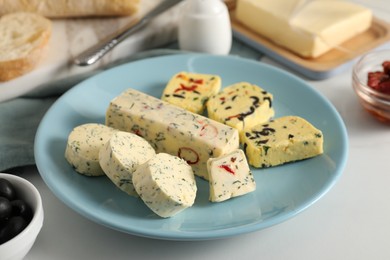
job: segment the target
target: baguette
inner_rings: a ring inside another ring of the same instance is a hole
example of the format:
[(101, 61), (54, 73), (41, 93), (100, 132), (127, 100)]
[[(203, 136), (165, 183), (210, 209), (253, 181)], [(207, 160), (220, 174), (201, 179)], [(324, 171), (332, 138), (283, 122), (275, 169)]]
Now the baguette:
[(21, 12), (4, 15), (0, 19), (0, 80), (1, 82), (10, 80), (23, 75), (32, 70), (37, 66), (42, 56), (44, 50), (47, 46), (51, 35), (51, 21), (37, 14)]
[(87, 17), (94, 16), (122, 16), (134, 14), (138, 9), (140, 0), (27, 0), (0, 0), (0, 15), (16, 12), (31, 12), (39, 14), (46, 17), (53, 18)]

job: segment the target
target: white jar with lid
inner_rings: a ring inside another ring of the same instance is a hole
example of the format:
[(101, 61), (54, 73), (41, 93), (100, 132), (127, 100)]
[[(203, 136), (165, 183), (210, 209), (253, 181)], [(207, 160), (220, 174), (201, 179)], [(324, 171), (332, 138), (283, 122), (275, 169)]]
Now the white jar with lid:
[(178, 31), (178, 41), (180, 49), (188, 51), (201, 52), (219, 55), (225, 55), (229, 53), (232, 45), (232, 32), (229, 14), (227, 7), (221, 0), (186, 0), (183, 6), (181, 17), (179, 18)]

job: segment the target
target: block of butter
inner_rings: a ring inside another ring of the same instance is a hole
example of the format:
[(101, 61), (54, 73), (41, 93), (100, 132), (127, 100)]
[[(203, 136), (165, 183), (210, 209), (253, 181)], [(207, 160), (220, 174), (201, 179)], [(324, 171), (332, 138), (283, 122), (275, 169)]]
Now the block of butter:
[(286, 48), (304, 58), (314, 58), (318, 57), (369, 28), (372, 22), (372, 10), (353, 3), (341, 0), (316, 0), (312, 1), (298, 0), (237, 0), (236, 19), (245, 26), (275, 43)]

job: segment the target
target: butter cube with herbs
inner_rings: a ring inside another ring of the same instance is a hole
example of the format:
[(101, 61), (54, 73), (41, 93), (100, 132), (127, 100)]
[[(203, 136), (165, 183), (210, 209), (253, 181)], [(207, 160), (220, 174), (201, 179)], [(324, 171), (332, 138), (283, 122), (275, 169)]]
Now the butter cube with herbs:
[(217, 158), (210, 158), (207, 162), (207, 167), (209, 174), (209, 181), (210, 193), (209, 200), (213, 202), (221, 202), (237, 196), (241, 196), (256, 190), (256, 184), (253, 176), (244, 153), (240, 148)]

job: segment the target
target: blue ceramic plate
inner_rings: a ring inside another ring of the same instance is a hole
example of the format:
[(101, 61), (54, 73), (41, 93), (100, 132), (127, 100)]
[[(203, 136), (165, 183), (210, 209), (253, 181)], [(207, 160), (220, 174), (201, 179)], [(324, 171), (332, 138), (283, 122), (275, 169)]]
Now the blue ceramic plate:
[[(346, 162), (348, 145), (346, 130), (341, 118), (329, 101), (300, 79), (276, 68), (257, 62), (236, 57), (187, 54), (151, 58), (127, 64), (108, 70), (81, 83), (66, 93), (52, 106), (44, 117), (38, 129), (35, 142), (35, 158), (40, 173), (46, 183), (57, 197), (70, 207), (84, 216), (100, 224), (128, 233), (140, 236), (173, 240), (194, 240), (213, 239), (232, 236), (266, 228), (291, 218), (314, 203), (332, 187), (342, 173)], [(325, 141), (323, 155), (307, 160), (267, 169), (252, 169), (258, 187), (255, 192), (220, 203), (212, 203), (208, 201), (208, 185), (206, 181), (197, 178), (198, 192), (194, 206), (171, 218), (163, 219), (152, 213), (140, 199), (128, 196), (117, 188), (105, 177), (86, 177), (76, 173), (63, 157), (68, 135), (73, 128), (81, 124), (91, 122), (104, 123), (105, 112), (109, 102), (127, 88), (134, 88), (159, 98), (169, 79), (178, 71), (187, 71), (220, 75), (225, 86), (242, 81), (247, 81), (261, 86), (273, 94), (276, 117), (287, 115), (295, 115), (303, 117), (323, 131)]]

